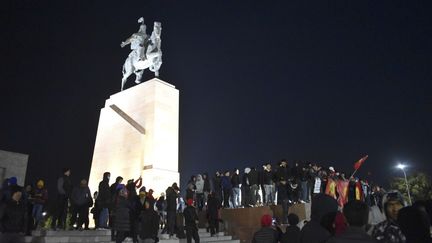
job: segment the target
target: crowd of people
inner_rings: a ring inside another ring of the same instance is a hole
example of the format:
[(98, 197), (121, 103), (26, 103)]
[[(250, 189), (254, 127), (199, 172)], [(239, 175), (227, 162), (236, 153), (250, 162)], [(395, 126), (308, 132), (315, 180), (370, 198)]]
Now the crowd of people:
[[(120, 176), (110, 185), (111, 175), (109, 171), (103, 174), (97, 191), (92, 195), (85, 179), (81, 180), (79, 185), (73, 185), (70, 178), (72, 170), (65, 168), (57, 181), (57, 188), (50, 200), (55, 200), (55, 210), (49, 213), (50, 224), (45, 213), (48, 200), (48, 193), (43, 180), (38, 180), (34, 186), (20, 187), (16, 177), (7, 178), (2, 185), (0, 196), (0, 218), (1, 242), (22, 242), (22, 234), (30, 234), (31, 230), (49, 226), (53, 230), (88, 230), (90, 213), (94, 221), (96, 230), (112, 230), (112, 241), (123, 242), (128, 236), (135, 242), (157, 242), (160, 231), (173, 239), (186, 237), (188, 242), (199, 242), (198, 225), (198, 213), (203, 212), (207, 220), (206, 226), (212, 237), (219, 233), (220, 209), (277, 205), (282, 207), (283, 215), (277, 223), (270, 215), (264, 215), (261, 221), (263, 228), (255, 233), (253, 242), (299, 242), (303, 243), (328, 242), (388, 242), (393, 243), (430, 242), (431, 201), (420, 201), (409, 207), (398, 191), (384, 191), (379, 185), (371, 185), (366, 181), (337, 171), (332, 167), (324, 168), (316, 164), (308, 163), (290, 163), (283, 159), (273, 168), (271, 164), (266, 162), (261, 169), (247, 167), (241, 175), (239, 169), (221, 172), (217, 171), (210, 177), (207, 172), (192, 176), (186, 186), (183, 196), (177, 183), (173, 183), (159, 197), (155, 197), (153, 190), (142, 186), (142, 178), (125, 180)], [(299, 219), (297, 215), (288, 213), (289, 207), (295, 204), (311, 202), (311, 218), (302, 228), (298, 227)], [(183, 223), (178, 223), (179, 214), (183, 219)]]

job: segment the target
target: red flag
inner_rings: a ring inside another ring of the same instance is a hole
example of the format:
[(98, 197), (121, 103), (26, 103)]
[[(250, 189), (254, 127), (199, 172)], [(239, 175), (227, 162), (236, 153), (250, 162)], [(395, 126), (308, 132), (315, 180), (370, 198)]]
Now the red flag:
[(368, 157), (368, 155), (365, 156), (359, 160), (354, 164), (354, 169), (357, 170), (359, 169), (364, 162)]

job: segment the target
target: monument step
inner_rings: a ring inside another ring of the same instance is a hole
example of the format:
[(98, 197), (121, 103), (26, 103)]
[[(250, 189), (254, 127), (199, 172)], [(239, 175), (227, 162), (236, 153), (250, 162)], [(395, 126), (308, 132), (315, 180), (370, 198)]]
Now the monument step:
[(111, 230), (104, 229), (102, 230), (81, 230), (83, 231), (75, 230), (55, 230), (57, 231), (51, 230), (44, 230), (32, 231), (32, 236), (110, 236), (111, 234)]
[(61, 243), (80, 242), (107, 242), (111, 241), (111, 236), (64, 236), (57, 235), (59, 236), (42, 236), (26, 237), (26, 242), (37, 243)]

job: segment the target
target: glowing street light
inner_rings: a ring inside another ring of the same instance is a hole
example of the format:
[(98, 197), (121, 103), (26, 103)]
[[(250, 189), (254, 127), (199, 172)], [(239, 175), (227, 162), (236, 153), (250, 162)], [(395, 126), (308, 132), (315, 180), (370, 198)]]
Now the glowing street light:
[(396, 166), (397, 168), (402, 170), (404, 175), (406, 187), (407, 188), (407, 192), (410, 205), (412, 205), (411, 197), (410, 194), (409, 187), (407, 179), (406, 173), (404, 169), (406, 168), (406, 165), (400, 163)]

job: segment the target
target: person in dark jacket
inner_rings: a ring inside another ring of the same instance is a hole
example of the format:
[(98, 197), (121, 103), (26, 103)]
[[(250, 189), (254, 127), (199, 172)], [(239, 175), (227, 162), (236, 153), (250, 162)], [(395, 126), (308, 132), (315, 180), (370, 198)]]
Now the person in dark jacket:
[(221, 184), (221, 175), (219, 171), (216, 171), (212, 181), (213, 181), (213, 186), (212, 191), (214, 192), (214, 196), (217, 198), (220, 203), (222, 203), (223, 198), (223, 194)]
[(288, 186), (286, 181), (285, 178), (281, 177), (278, 179), (280, 180), (277, 186), (278, 197), (277, 200), (277, 204), (282, 206), (282, 212), (283, 210), (282, 217), (282, 224), (286, 224), (287, 220), (289, 203), (288, 192)]
[(299, 243), (300, 241), (300, 228), (297, 226), (299, 222), (299, 218), (296, 214), (290, 213), (288, 216), (288, 222), (289, 226), (286, 227), (285, 232), (283, 234), (279, 227), (276, 229), (279, 231), (280, 237), (280, 243)]
[(103, 175), (103, 180), (99, 183), (98, 192), (98, 205), (101, 209), (99, 213), (99, 223), (98, 227), (101, 228), (108, 228), (109, 208), (111, 205), (111, 193), (109, 185), (110, 176), (110, 172), (105, 172)]
[(422, 209), (417, 206), (408, 206), (399, 210), (398, 215), (397, 221), (401, 231), (405, 235), (406, 239), (406, 243), (431, 243), (432, 241), (430, 229), (431, 225), (429, 221), (429, 217), (426, 211)]
[(183, 213), (185, 221), (185, 225), (186, 233), (187, 243), (191, 243), (193, 238), (195, 243), (199, 243), (200, 241), (197, 225), (198, 221), (198, 216), (196, 210), (196, 209), (193, 205), (193, 200), (189, 198), (187, 202), (188, 206), (184, 209)]
[(40, 226), (39, 223), (41, 222), (42, 218), (43, 209), (48, 199), (48, 193), (43, 180), (38, 180), (36, 184), (36, 187), (33, 192), (33, 201), (34, 203), (33, 207), (32, 216), (34, 220), (34, 228), (38, 228)]
[(66, 219), (68, 211), (68, 202), (70, 198), (73, 186), (70, 178), (71, 172), (72, 171), (68, 168), (63, 169), (63, 174), (57, 181), (57, 199), (56, 204), (57, 210), (53, 217), (51, 227), (55, 230), (58, 228), (66, 229)]
[(203, 172), (204, 188), (203, 187), (204, 195), (204, 205), (206, 204), (208, 199), (208, 195), (210, 194), (211, 190), (211, 186), (210, 181), (208, 175), (208, 174), (206, 171), (204, 174)]
[(213, 192), (212, 191), (209, 195), (207, 205), (207, 217), (209, 225), (211, 236), (215, 236), (219, 231), (219, 215), (220, 203), (219, 199), (215, 196)]
[(250, 174), (251, 170), (249, 167), (246, 167), (244, 171), (244, 173), (242, 179), (241, 191), (242, 193), (242, 205), (245, 207), (249, 207), (253, 205), (252, 202), (251, 186), (250, 181), (250, 177), (249, 172)]
[(128, 192), (126, 188), (124, 188), (119, 191), (119, 195), (117, 203), (115, 209), (115, 218), (113, 223), (113, 227), (116, 232), (116, 243), (120, 243), (124, 241), (127, 235), (131, 228), (130, 215), (132, 209), (132, 205), (131, 205), (129, 200), (128, 199)]
[(166, 191), (166, 197), (167, 209), (166, 207), (167, 215), (167, 230), (169, 235), (171, 239), (175, 239), (174, 233), (175, 229), (176, 221), (177, 201), (178, 194), (180, 190), (176, 183), (173, 183), (172, 186), (168, 187)]
[(262, 216), (261, 220), (261, 224), (262, 228), (256, 232), (254, 234), (253, 238), (252, 243), (277, 243), (279, 240), (278, 232), (272, 227), (272, 218), (270, 215), (266, 214)]
[(347, 221), (348, 226), (345, 231), (338, 236), (336, 236), (328, 240), (327, 243), (377, 243), (374, 239), (365, 232), (365, 227), (368, 222), (369, 208), (366, 203), (358, 200), (353, 200), (344, 205), (343, 213)]
[(234, 172), (231, 178), (232, 190), (232, 195), (231, 200), (233, 207), (234, 208), (238, 208), (240, 205), (241, 207), (240, 198), (240, 192), (241, 194), (240, 187), (241, 182), (240, 180), (239, 171), (236, 167), (236, 169), (234, 169)]
[(249, 173), (250, 186), (251, 194), (251, 203), (253, 206), (257, 206), (260, 201), (261, 201), (260, 198), (259, 190), (260, 186), (259, 180), (259, 176), (258, 172), (255, 167), (252, 167), (250, 172)]
[(156, 242), (158, 241), (159, 219), (159, 215), (153, 208), (147, 200), (144, 205), (144, 210), (141, 212), (140, 217), (140, 225), (139, 236), (140, 242), (147, 243), (151, 243)]
[(266, 205), (270, 205), (274, 204), (275, 194), (275, 185), (273, 180), (274, 178), (274, 176), (271, 165), (270, 163), (267, 163), (264, 168), (262, 176), (262, 181), (264, 189), (265, 201)]
[(331, 227), (334, 221), (338, 208), (337, 202), (334, 198), (327, 195), (321, 193), (316, 195), (312, 200), (311, 209), (311, 219), (302, 229), (300, 235), (300, 243), (321, 243), (326, 241), (332, 236)]
[(6, 203), (2, 204), (0, 208), (0, 231), (2, 232), (0, 235), (0, 242), (5, 243), (25, 243), (23, 233), (25, 233), (27, 226), (27, 217), (26, 206), (22, 199), (22, 192), (11, 190), (11, 199), (7, 200)]
[(76, 211), (78, 215), (78, 219), (76, 229), (82, 229), (82, 225), (84, 224), (84, 229), (88, 231), (89, 219), (89, 207), (93, 206), (93, 201), (90, 190), (87, 184), (87, 180), (83, 179), (80, 183), (80, 186), (73, 189), (71, 198), (71, 202)]
[(232, 184), (230, 178), (230, 173), (229, 171), (225, 171), (224, 175), (221, 179), (221, 185), (223, 193), (223, 204), (224, 208), (230, 208), (229, 202), (230, 197), (232, 194)]

